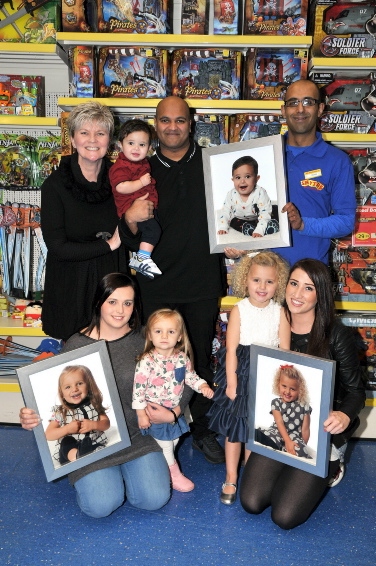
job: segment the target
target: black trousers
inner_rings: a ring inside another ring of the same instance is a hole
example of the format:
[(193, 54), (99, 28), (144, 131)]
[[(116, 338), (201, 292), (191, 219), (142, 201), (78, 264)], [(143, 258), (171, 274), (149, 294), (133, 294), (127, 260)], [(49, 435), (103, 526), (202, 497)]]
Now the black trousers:
[[(206, 380), (209, 384), (213, 384), (213, 374), (210, 368), (211, 355), (212, 351), (212, 343), (215, 331), (215, 326), (219, 310), (217, 298), (188, 303), (163, 303), (150, 300), (146, 297), (142, 297), (144, 323), (151, 313), (162, 308), (168, 308), (178, 310), (185, 321), (194, 356), (194, 366), (195, 370), (201, 378)], [(211, 406), (212, 401), (204, 397), (202, 394), (194, 393), (190, 402), (190, 408), (193, 421), (191, 424), (191, 429), (193, 437), (198, 440), (213, 433), (208, 428), (208, 419), (206, 415)]]

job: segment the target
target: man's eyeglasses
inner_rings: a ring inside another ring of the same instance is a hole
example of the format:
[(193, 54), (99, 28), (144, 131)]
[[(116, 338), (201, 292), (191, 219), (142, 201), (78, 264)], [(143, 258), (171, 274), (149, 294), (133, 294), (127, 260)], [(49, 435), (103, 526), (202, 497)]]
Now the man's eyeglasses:
[(319, 100), (311, 97), (306, 97), (302, 99), (300, 99), (292, 98), (285, 101), (284, 104), (287, 107), (296, 107), (301, 103), (303, 107), (311, 107), (319, 103)]

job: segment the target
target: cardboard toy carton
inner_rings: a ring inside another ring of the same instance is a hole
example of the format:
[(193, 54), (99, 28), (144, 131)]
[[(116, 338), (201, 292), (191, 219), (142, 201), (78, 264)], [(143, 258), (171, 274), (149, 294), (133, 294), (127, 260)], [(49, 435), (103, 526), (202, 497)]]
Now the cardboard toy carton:
[[(32, 13), (28, 13), (15, 20), (12, 24), (6, 25), (0, 29), (0, 42), (6, 42), (44, 44), (56, 43), (56, 32), (61, 30), (61, 15), (60, 2), (57, 0), (51, 0), (34, 10)], [(1, 8), (0, 12), (2, 21), (8, 15), (13, 15), (23, 3), (16, 0), (8, 3), (0, 2)]]
[(169, 23), (170, 17), (168, 0), (98, 0), (98, 31), (109, 33), (164, 34), (169, 32), (170, 25)]
[(287, 88), (294, 82), (298, 80), (307, 78), (308, 49), (280, 48), (260, 48), (252, 47), (247, 50), (244, 75), (243, 98), (250, 100), (283, 100)]
[(158, 48), (134, 46), (136, 47), (103, 47), (99, 48), (98, 67), (98, 95), (102, 97), (127, 98), (163, 98), (167, 96), (167, 50)]
[(270, 35), (293, 36), (302, 36), (306, 35), (307, 20), (308, 0), (245, 0), (244, 5), (244, 14), (243, 35)]
[(229, 99), (236, 100), (240, 98), (241, 62), (242, 56), (240, 51), (225, 49), (208, 48), (198, 49), (191, 48), (174, 50), (172, 54), (171, 71), (171, 93), (184, 98), (222, 100)]
[(229, 116), (220, 114), (194, 114), (193, 118), (194, 130), (194, 140), (202, 147), (210, 147), (229, 143), (228, 142), (229, 126)]
[(311, 55), (315, 57), (352, 57), (371, 58), (376, 57), (376, 4), (373, 0), (369, 0), (345, 2), (341, 0), (316, 0), (310, 6), (310, 33), (313, 37)]
[(310, 77), (320, 89), (325, 106), (325, 110), (319, 120), (319, 129), (323, 132), (332, 132), (359, 133), (364, 134), (375, 133), (376, 121), (376, 73), (364, 71), (358, 69), (354, 74), (349, 71), (327, 72), (311, 72)]
[(241, 114), (230, 115), (230, 131), (229, 142), (232, 143), (244, 141), (249, 141), (253, 139), (279, 134), (281, 132), (282, 124), (282, 119), (281, 115), (272, 113), (268, 114)]

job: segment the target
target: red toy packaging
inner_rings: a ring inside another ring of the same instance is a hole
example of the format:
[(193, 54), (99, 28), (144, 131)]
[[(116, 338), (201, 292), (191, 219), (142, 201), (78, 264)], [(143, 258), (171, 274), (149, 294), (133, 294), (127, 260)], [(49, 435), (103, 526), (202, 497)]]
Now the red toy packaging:
[(69, 80), (70, 96), (79, 97), (95, 97), (95, 79), (94, 72), (95, 68), (94, 59), (94, 47), (90, 46), (74, 46), (69, 51), (69, 73), (70, 75)]
[(240, 98), (241, 52), (227, 49), (179, 49), (173, 51), (171, 69), (171, 88), (172, 94), (185, 98), (222, 100), (227, 99), (236, 100)]
[(229, 34), (231, 35), (238, 34), (241, 26), (241, 14), (240, 12), (241, 0), (214, 0), (213, 34), (216, 35)]
[(282, 119), (281, 115), (275, 114), (264, 114), (260, 115), (256, 114), (236, 114), (230, 116), (230, 135), (229, 139), (230, 143), (245, 141), (249, 141), (257, 138), (280, 134), (282, 125)]
[(45, 116), (45, 86), (44, 77), (38, 76), (16, 75), (0, 74), (0, 114), (13, 114), (26, 116), (29, 115), (42, 117)]
[(302, 36), (306, 35), (307, 14), (308, 0), (245, 0), (244, 13), (244, 20), (243, 31), (244, 35), (272, 35), (295, 36)]
[(216, 115), (214, 114), (210, 115), (206, 114), (194, 114), (193, 118), (194, 122), (194, 140), (202, 147), (209, 147), (216, 146), (228, 143), (229, 127), (229, 116), (220, 114)]
[(262, 48), (255, 48), (253, 47), (248, 49), (246, 58), (244, 88), (243, 98), (249, 100), (255, 99), (260, 100), (283, 100), (287, 87), (295, 81), (307, 78), (308, 53), (306, 49), (302, 49), (284, 48), (280, 49)]
[[(13, 22), (0, 29), (0, 41), (6, 42), (45, 44), (56, 43), (56, 32), (60, 31), (61, 23), (61, 19), (60, 2), (56, 0), (50, 0), (50, 1), (35, 9), (32, 13), (28, 13), (18, 18)], [(5, 20), (7, 15), (13, 15), (25, 3), (21, 2), (6, 2), (6, 9), (4, 5), (6, 1), (1, 1), (0, 6), (1, 20)]]
[(167, 50), (157, 48), (156, 47), (103, 47), (99, 49), (98, 68), (98, 93), (100, 97), (143, 98), (166, 98), (167, 66)]
[(98, 0), (98, 31), (110, 33), (150, 33), (163, 34), (168, 33), (169, 23), (169, 9), (168, 0)]
[(319, 129), (324, 132), (373, 133), (376, 120), (376, 73), (358, 71), (351, 75), (347, 72), (314, 72), (309, 76), (321, 90), (322, 98), (325, 103), (325, 110), (319, 121)]
[(341, 301), (353, 301), (374, 302), (376, 293), (376, 246), (358, 245), (354, 247), (351, 235), (336, 241), (332, 254), (332, 270), (336, 286), (335, 290)]
[(376, 3), (372, 0), (347, 2), (332, 0), (317, 0), (311, 5), (310, 16), (311, 27), (310, 32), (313, 37), (312, 51), (310, 55), (320, 57), (355, 57), (369, 58), (376, 57)]

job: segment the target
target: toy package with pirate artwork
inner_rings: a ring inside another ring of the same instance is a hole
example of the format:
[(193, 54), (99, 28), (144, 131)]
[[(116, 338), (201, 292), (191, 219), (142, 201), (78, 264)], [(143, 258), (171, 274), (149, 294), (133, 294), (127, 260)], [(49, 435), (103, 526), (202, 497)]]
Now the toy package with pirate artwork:
[(243, 91), (243, 98), (247, 100), (283, 100), (287, 89), (289, 85), (298, 80), (307, 78), (308, 50), (306, 49), (283, 48), (279, 49), (265, 48), (258, 48), (250, 47), (247, 52), (245, 67), (245, 75)]
[(0, 114), (12, 114), (26, 116), (37, 116), (41, 117), (45, 116), (45, 82), (44, 77), (40, 76), (18, 75), (1, 74), (0, 70)]
[(313, 41), (311, 55), (319, 57), (355, 57), (369, 58), (376, 57), (376, 4), (373, 0), (355, 1), (317, 0), (311, 4), (310, 13), (310, 35), (313, 35)]
[[(213, 35), (235, 35), (241, 32), (241, 0), (214, 0), (214, 5), (213, 31)], [(211, 30), (209, 30), (210, 34)]]
[(76, 46), (69, 49), (68, 53), (69, 61), (69, 95), (75, 97), (95, 97), (95, 72), (94, 47), (90, 46)]
[(98, 0), (98, 31), (110, 33), (137, 33), (141, 34), (146, 33), (164, 34), (169, 32), (169, 5), (168, 0)]
[(202, 147), (211, 147), (229, 143), (228, 142), (229, 126), (229, 116), (220, 114), (217, 115), (213, 114), (194, 114), (193, 119), (194, 140)]
[(62, 16), (62, 30), (65, 32), (97, 32), (97, 5), (96, 0), (62, 0), (61, 8)]
[(178, 34), (201, 35), (210, 33), (210, 0), (174, 0), (173, 5), (173, 33)]
[(98, 66), (98, 96), (103, 97), (126, 98), (165, 98), (167, 94), (167, 50), (153, 47), (103, 47), (99, 49)]
[(184, 98), (221, 100), (231, 99), (236, 100), (240, 98), (241, 60), (242, 56), (241, 52), (227, 49), (178, 49), (173, 51), (171, 66), (171, 93)]
[(244, 35), (270, 35), (293, 36), (302, 36), (306, 35), (308, 0), (245, 0), (243, 31)]
[(324, 111), (318, 122), (319, 129), (323, 132), (368, 133), (374, 133), (376, 118), (376, 73), (371, 73), (358, 69), (355, 74), (348, 71), (328, 72), (311, 72), (310, 77), (320, 89), (325, 107)]
[[(5, 42), (45, 44), (56, 43), (56, 32), (61, 30), (61, 17), (60, 2), (57, 0), (50, 0), (39, 7), (34, 9), (32, 13), (27, 13), (0, 29), (0, 41)], [(18, 0), (10, 0), (6, 2), (3, 0), (0, 1), (0, 20), (5, 21), (6, 17), (15, 14), (21, 7), (24, 4)]]
[(272, 114), (236, 114), (230, 116), (230, 131), (229, 142), (232, 143), (244, 141), (248, 141), (262, 137), (280, 134), (282, 126), (282, 115), (270, 113)]

